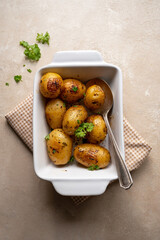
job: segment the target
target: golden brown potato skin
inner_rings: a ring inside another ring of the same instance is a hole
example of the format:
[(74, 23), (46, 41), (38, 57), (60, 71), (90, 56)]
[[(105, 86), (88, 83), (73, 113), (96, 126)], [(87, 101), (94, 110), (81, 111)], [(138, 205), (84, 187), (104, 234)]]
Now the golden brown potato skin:
[(99, 146), (100, 145), (90, 144), (82, 144), (77, 146), (76, 146), (74, 150), (74, 157), (76, 160), (78, 162), (86, 167), (89, 167), (94, 165), (98, 165), (100, 169), (101, 168), (104, 168), (109, 164), (110, 160), (110, 154), (108, 150), (103, 147)]
[(92, 131), (87, 134), (87, 139), (89, 143), (97, 143), (97, 144), (104, 140), (106, 136), (107, 132), (107, 130), (105, 122), (101, 115), (92, 115), (87, 118), (86, 122), (93, 123), (94, 127)]
[(80, 105), (76, 105), (78, 106), (73, 106), (68, 109), (65, 114), (64, 117), (62, 124), (62, 125), (64, 132), (68, 134), (69, 135), (74, 135), (75, 130), (78, 128), (81, 123), (85, 121), (85, 120), (88, 116), (88, 114), (84, 106)]
[(63, 81), (62, 77), (58, 74), (57, 73), (53, 73), (49, 72), (51, 73), (47, 73), (43, 75), (40, 81), (40, 86), (39, 84), (40, 91), (43, 96), (47, 98), (57, 98), (59, 95), (61, 91), (61, 89), (63, 85)]
[(47, 144), (48, 155), (50, 159), (54, 162), (55, 165), (63, 165), (67, 163), (70, 159), (72, 152), (72, 146), (73, 142), (71, 138), (66, 134), (64, 132), (62, 129), (54, 129), (49, 135), (49, 140), (46, 140)]
[(75, 79), (65, 79), (63, 83), (64, 83), (61, 91), (61, 96), (60, 94), (61, 99), (66, 101), (70, 103), (73, 103), (83, 98), (86, 91), (86, 88), (84, 84), (83, 84), (79, 81)]
[(84, 101), (85, 105), (86, 105), (86, 107), (92, 110), (98, 109), (99, 108), (103, 105), (105, 100), (105, 96), (104, 92), (100, 86), (96, 85), (93, 85), (91, 86), (87, 89), (86, 94)]
[(66, 111), (66, 109), (65, 105), (63, 101), (57, 98), (58, 99), (53, 99), (49, 101), (48, 102), (45, 109), (46, 118), (49, 125), (52, 129), (60, 128), (62, 127), (62, 123), (64, 115)]

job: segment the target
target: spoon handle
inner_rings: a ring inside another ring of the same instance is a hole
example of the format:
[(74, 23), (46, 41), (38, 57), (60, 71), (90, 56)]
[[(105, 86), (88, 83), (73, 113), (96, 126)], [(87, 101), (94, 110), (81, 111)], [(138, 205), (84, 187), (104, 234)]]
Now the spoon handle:
[(115, 161), (116, 163), (116, 167), (118, 175), (120, 186), (121, 187), (125, 189), (129, 189), (132, 186), (133, 182), (131, 175), (126, 165), (120, 152), (119, 148), (112, 131), (109, 123), (107, 115), (106, 117), (104, 116), (105, 121), (107, 126), (108, 133), (111, 141), (112, 141), (115, 151), (117, 155), (117, 157)]

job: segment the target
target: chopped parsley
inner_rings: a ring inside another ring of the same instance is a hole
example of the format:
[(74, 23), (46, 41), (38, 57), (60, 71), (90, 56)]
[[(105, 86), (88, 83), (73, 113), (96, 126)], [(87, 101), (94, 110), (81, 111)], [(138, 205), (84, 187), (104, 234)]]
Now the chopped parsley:
[(44, 138), (47, 140), (51, 139), (50, 138), (49, 134)]
[(31, 69), (27, 69), (27, 70), (30, 74), (32, 71)]
[(72, 106), (75, 107), (77, 107), (77, 105)]
[(71, 156), (70, 160), (67, 162), (69, 163), (74, 161), (74, 156)]
[(25, 65), (24, 63), (23, 67), (27, 66)]
[(44, 33), (46, 34), (40, 33), (42, 34), (37, 33), (37, 36), (36, 40), (41, 43), (43, 44), (46, 43), (49, 45), (49, 42), (50, 36), (48, 32)]
[(94, 126), (93, 123), (82, 123), (79, 127), (75, 132), (75, 136), (78, 138), (84, 138), (86, 136), (87, 132), (91, 132), (92, 131)]
[(63, 106), (66, 107), (66, 105), (67, 104), (63, 103)]
[(88, 167), (88, 171), (89, 169), (91, 171), (100, 169), (98, 165), (93, 164), (92, 166)]
[(75, 93), (78, 89), (78, 87), (77, 86), (73, 86), (72, 89)]
[(16, 82), (17, 83), (21, 81), (22, 81), (22, 76), (21, 75), (17, 75), (13, 77), (15, 78), (14, 79)]
[(25, 49), (24, 53), (28, 59), (35, 61), (38, 61), (40, 59), (41, 55), (40, 49), (37, 44), (29, 45), (28, 42), (24, 41), (20, 41), (20, 45), (24, 47)]
[(56, 151), (54, 148), (52, 152), (53, 154), (57, 152)]
[(85, 98), (86, 94), (86, 93), (83, 94)]
[(7, 82), (4, 84), (7, 86), (9, 86), (9, 83)]
[(80, 122), (78, 119), (77, 121), (78, 125)]

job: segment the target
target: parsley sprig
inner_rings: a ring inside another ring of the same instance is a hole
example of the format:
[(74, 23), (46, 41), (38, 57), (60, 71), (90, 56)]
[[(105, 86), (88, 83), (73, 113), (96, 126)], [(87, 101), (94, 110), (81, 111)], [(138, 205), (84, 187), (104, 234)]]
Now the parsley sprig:
[(25, 49), (24, 53), (28, 59), (35, 61), (38, 61), (40, 59), (41, 55), (40, 49), (37, 44), (29, 45), (28, 42), (24, 41), (20, 41), (20, 45), (24, 47)]
[(77, 86), (73, 86), (72, 89), (75, 93), (78, 89), (78, 87)]
[(78, 138), (85, 138), (85, 137), (87, 133), (87, 132), (91, 132), (92, 131), (94, 127), (93, 123), (82, 123), (79, 127), (75, 132), (75, 136)]
[(22, 76), (20, 75), (16, 75), (15, 77), (14, 75), (14, 79), (16, 83), (17, 83), (21, 81), (22, 81)]
[(32, 71), (31, 69), (27, 69), (27, 70), (30, 74)]
[(93, 164), (93, 166), (92, 164), (89, 168), (88, 166), (88, 170), (90, 170), (91, 171), (100, 169), (98, 165)]
[(48, 134), (49, 135), (45, 136), (45, 140), (49, 140), (50, 139), (50, 135)]
[(40, 33), (42, 34), (37, 33), (37, 36), (36, 40), (41, 43), (43, 44), (46, 43), (49, 45), (49, 42), (50, 36), (48, 32), (44, 33), (46, 34)]
[(71, 156), (70, 160), (67, 162), (70, 163), (74, 161), (74, 156)]

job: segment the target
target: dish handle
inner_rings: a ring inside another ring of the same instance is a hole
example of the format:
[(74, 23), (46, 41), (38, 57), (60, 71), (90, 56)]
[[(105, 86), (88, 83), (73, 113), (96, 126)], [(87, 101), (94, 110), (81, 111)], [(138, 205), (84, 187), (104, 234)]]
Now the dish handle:
[(52, 183), (56, 191), (60, 194), (66, 196), (84, 196), (99, 195), (104, 193), (107, 187), (110, 182), (110, 180), (53, 180)]
[(92, 50), (80, 50), (78, 51), (60, 51), (55, 54), (52, 62), (60, 63), (77, 62), (104, 62), (102, 57), (100, 53), (98, 51)]

